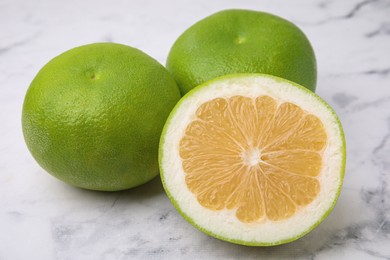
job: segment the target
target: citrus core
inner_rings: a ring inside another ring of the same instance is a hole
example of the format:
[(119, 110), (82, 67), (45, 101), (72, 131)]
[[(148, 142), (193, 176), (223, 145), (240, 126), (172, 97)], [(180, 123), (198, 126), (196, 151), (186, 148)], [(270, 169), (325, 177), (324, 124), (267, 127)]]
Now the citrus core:
[(139, 50), (123, 45), (111, 43), (96, 43), (72, 49), (54, 58), (40, 70), (32, 82), (25, 97), (22, 115), (23, 134), (28, 147), (34, 158), (46, 171), (63, 181), (78, 187), (95, 190), (113, 191), (131, 188), (147, 182), (158, 174), (158, 142), (162, 128), (169, 113), (180, 97), (178, 87), (173, 79), (162, 65)]

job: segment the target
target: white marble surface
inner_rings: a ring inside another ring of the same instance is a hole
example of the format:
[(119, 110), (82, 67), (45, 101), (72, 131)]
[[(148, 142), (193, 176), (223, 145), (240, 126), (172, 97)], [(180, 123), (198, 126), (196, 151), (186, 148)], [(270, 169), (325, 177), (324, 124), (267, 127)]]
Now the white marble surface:
[[(143, 0), (129, 1), (70, 0), (56, 1), (0, 0), (0, 259), (198, 259), (332, 259), (390, 259), (390, 0), (346, 0), (342, 1), (312, 0), (283, 1), (279, 0), (249, 1), (170, 0), (160, 1)], [(92, 192), (69, 187), (44, 172), (31, 157), (23, 141), (20, 119), (24, 94), (35, 74), (49, 59), (72, 47), (93, 42), (112, 41), (127, 44), (141, 49), (163, 63), (171, 45), (179, 34), (196, 21), (219, 10), (227, 8), (246, 8), (268, 11), (291, 20), (301, 27), (311, 40), (318, 58), (319, 77), (317, 91), (339, 114), (345, 130), (348, 155), (345, 183), (339, 200), (333, 212), (318, 228), (300, 240), (286, 245), (268, 248), (253, 248), (229, 244), (207, 236), (191, 226), (177, 213), (166, 196), (158, 178), (143, 186), (132, 190), (115, 193)]]

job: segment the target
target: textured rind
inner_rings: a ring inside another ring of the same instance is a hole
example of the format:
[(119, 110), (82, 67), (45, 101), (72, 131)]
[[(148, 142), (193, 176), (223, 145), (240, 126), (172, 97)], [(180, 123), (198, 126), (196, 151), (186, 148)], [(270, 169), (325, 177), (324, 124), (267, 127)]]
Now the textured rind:
[(22, 119), (23, 134), (28, 148), (39, 165), (56, 178), (74, 186), (94, 190), (113, 191), (127, 189), (143, 184), (158, 175), (158, 142), (165, 120), (180, 97), (177, 85), (166, 69), (155, 60), (141, 51), (126, 45), (111, 43), (95, 43), (74, 48), (55, 57), (42, 68), (32, 82), (27, 92), (23, 106)]
[[(317, 95), (304, 87), (298, 84), (282, 78), (271, 75), (256, 73), (241, 73), (239, 74), (231, 74), (216, 78), (200, 85), (190, 91), (179, 101), (171, 112), (162, 131), (159, 148), (159, 156), (160, 174), (163, 186), (172, 203), (177, 210), (188, 222), (201, 231), (209, 235), (224, 241), (247, 246), (273, 246), (288, 243), (297, 240), (310, 232), (322, 222), (331, 212), (336, 204), (338, 198), (341, 191), (345, 172), (346, 158), (346, 144), (343, 129), (340, 121), (334, 110), (322, 99)], [(263, 242), (250, 241), (234, 239), (225, 236), (221, 236), (210, 231), (199, 225), (188, 215), (182, 211), (180, 206), (174, 199), (168, 188), (164, 178), (165, 172), (162, 166), (164, 158), (163, 148), (165, 143), (165, 136), (171, 120), (184, 101), (189, 98), (198, 91), (203, 88), (206, 88), (216, 82), (230, 78), (249, 77), (256, 77), (256, 76), (272, 78), (276, 81), (288, 83), (297, 87), (303, 90), (314, 97), (331, 112), (338, 125), (340, 132), (340, 138), (342, 142), (340, 149), (340, 153), (342, 156), (342, 161), (340, 169), (340, 184), (335, 195), (335, 200), (322, 217), (304, 232), (290, 238), (271, 243)]]
[(186, 93), (196, 86), (214, 78), (233, 73), (261, 73), (273, 75), (293, 81), (315, 92), (317, 76), (316, 60), (312, 46), (303, 32), (294, 24), (280, 17), (264, 12), (249, 10), (232, 9), (218, 12), (203, 19), (194, 24), (179, 36), (173, 45), (167, 58), (166, 67), (172, 74), (179, 86), (182, 94)]

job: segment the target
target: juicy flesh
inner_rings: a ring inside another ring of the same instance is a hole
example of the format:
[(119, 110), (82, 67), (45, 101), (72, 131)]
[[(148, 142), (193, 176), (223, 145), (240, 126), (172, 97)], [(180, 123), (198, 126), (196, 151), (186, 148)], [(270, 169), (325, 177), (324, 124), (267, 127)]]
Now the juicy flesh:
[(322, 166), (322, 154), (327, 142), (327, 137), (322, 122), (315, 116), (304, 111), (298, 106), (292, 103), (286, 102), (279, 104), (272, 98), (268, 96), (261, 96), (254, 99), (241, 96), (234, 96), (230, 98), (218, 98), (202, 104), (197, 110), (195, 119), (188, 125), (180, 143), (180, 155), (185, 173), (186, 184), (202, 206), (214, 210), (234, 210), (238, 220), (245, 223), (258, 222), (267, 219), (273, 221), (283, 220), (292, 216), (301, 208), (313, 201), (320, 189), (320, 184), (318, 179)]

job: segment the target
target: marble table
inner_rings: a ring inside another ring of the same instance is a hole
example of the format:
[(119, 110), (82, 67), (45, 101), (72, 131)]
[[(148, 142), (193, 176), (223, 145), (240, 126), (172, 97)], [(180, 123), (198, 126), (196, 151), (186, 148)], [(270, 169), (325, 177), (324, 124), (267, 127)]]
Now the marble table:
[[(177, 0), (153, 1), (145, 0), (119, 1), (79, 0), (55, 1), (0, 0), (0, 259), (240, 259), (390, 259), (390, 0), (301, 0), (293, 1), (271, 0), (257, 1), (243, 0), (239, 1)], [(335, 209), (321, 225), (302, 239), (286, 245), (266, 248), (244, 247), (223, 242), (201, 233), (185, 221), (175, 210), (164, 192), (159, 177), (141, 187), (126, 191), (113, 193), (91, 192), (70, 187), (45, 173), (32, 158), (25, 145), (21, 130), (21, 109), (25, 92), (36, 73), (49, 60), (60, 53), (75, 46), (94, 42), (111, 41), (130, 45), (142, 50), (164, 64), (167, 53), (174, 40), (189, 26), (198, 20), (219, 10), (228, 8), (241, 8), (263, 10), (282, 16), (296, 23), (309, 37), (317, 54), (319, 75), (317, 93), (331, 105), (338, 114), (344, 127), (347, 141), (347, 168), (343, 189)]]

